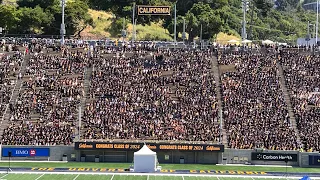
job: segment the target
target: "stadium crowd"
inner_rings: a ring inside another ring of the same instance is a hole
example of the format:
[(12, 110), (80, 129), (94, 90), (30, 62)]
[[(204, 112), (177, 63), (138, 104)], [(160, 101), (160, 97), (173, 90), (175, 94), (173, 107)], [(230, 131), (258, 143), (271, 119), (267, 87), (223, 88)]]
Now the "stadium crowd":
[[(0, 118), (8, 104), (9, 123), (2, 135), (2, 145), (68, 145), (72, 143), (74, 136), (77, 132), (78, 120), (78, 108), (83, 97), (87, 96), (82, 121), (82, 127), (81, 138), (93, 140), (99, 139), (108, 140), (149, 140), (188, 141), (214, 143), (221, 141), (222, 134), (218, 116), (218, 109), (216, 93), (217, 88), (212, 68), (211, 55), (209, 51), (179, 50), (174, 51), (164, 50), (156, 50), (151, 46), (134, 46), (119, 48), (109, 48), (105, 51), (87, 46), (81, 46), (83, 51), (71, 50), (63, 48), (47, 54), (47, 45), (43, 44), (32, 43), (25, 49), (25, 53), (31, 53), (30, 59), (26, 59), (28, 63), (24, 74), (19, 74), (19, 70), (22, 64), (22, 52), (0, 58)], [(219, 64), (227, 68), (221, 72), (221, 79), (224, 125), (226, 132), (229, 147), (239, 149), (263, 148), (277, 150), (295, 150), (300, 148), (297, 139), (297, 135), (292, 127), (277, 71), (278, 56), (273, 51), (264, 55), (257, 53), (242, 53), (222, 54), (218, 59)], [(319, 78), (319, 56), (309, 56), (292, 53), (282, 53), (280, 62), (283, 67), (286, 80), (297, 121), (300, 137), (307, 150), (320, 150), (319, 132), (320, 124), (319, 109), (320, 105)], [(17, 78), (23, 83), (15, 102), (9, 103), (12, 89), (16, 82), (11, 81)], [(86, 96), (84, 89), (84, 73), (88, 67), (92, 67), (89, 91)], [(88, 53), (88, 49), (94, 51), (93, 55)], [(121, 51), (130, 53), (126, 55), (122, 55)], [(107, 56), (103, 53), (113, 54)]]
[(220, 137), (220, 130), (217, 121), (217, 112), (214, 77), (211, 73), (211, 63), (207, 53), (203, 52), (193, 52), (177, 51), (173, 53), (169, 52), (163, 52), (164, 56), (158, 56), (154, 54), (143, 53), (143, 52), (130, 57), (120, 57), (107, 60), (101, 59), (95, 62), (95, 69), (92, 75), (92, 80), (90, 90), (90, 95), (93, 100), (87, 104), (83, 120), (85, 123), (85, 127), (84, 139), (107, 139), (111, 140), (118, 139), (137, 140), (141, 139), (158, 140), (185, 141), (218, 142)]
[(301, 140), (305, 145), (305, 149), (309, 151), (320, 151), (320, 131), (319, 133), (320, 125), (320, 82), (319, 78), (320, 74), (320, 56), (301, 55), (295, 52), (284, 52), (282, 54), (281, 63), (283, 67), (286, 80), (286, 83), (290, 93), (292, 106), (293, 106), (296, 117), (299, 133)]
[(277, 76), (276, 61), (276, 56), (271, 54), (266, 55), (246, 53), (247, 54), (224, 54), (219, 59), (219, 64), (227, 66), (236, 66), (232, 71), (224, 72), (221, 76), (224, 107), (223, 111), (224, 115), (224, 122), (227, 133), (229, 146), (232, 148), (241, 149), (261, 148), (279, 150), (293, 150), (299, 148), (296, 139), (296, 135), (294, 129), (290, 127), (290, 122), (287, 108), (284, 99), (283, 93)]
[(2, 138), (2, 143), (12, 145), (57, 145), (62, 144), (67, 145), (72, 143), (75, 132), (75, 124), (78, 120), (77, 110), (79, 106), (81, 98), (83, 97), (83, 75), (84, 69), (89, 59), (87, 56), (80, 52), (69, 52), (65, 51), (63, 56), (53, 55), (47, 55), (35, 52), (29, 60), (25, 75), (22, 79), (23, 85), (15, 102), (9, 105), (10, 113), (9, 126), (4, 131)]

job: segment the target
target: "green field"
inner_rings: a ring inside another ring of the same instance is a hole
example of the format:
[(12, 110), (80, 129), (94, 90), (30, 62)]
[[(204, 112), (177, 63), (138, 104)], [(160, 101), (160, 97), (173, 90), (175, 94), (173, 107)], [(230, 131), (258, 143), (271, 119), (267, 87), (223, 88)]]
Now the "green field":
[[(21, 173), (11, 172), (8, 174), (4, 173), (0, 174), (0, 180), (232, 180), (236, 179), (241, 180), (260, 180), (264, 179), (273, 180), (286, 179), (283, 175), (273, 179), (266, 176), (256, 177), (258, 176), (247, 177), (249, 176), (236, 175), (232, 177), (228, 177), (216, 174), (211, 176), (203, 177), (205, 174), (192, 174), (188, 175), (168, 174), (141, 174), (137, 175), (133, 174), (114, 174), (114, 175), (106, 173), (105, 175), (100, 173), (94, 174), (91, 172), (62, 172), (58, 174), (54, 172), (40, 172), (35, 171), (30, 173), (26, 172)], [(271, 172), (286, 172), (286, 167), (271, 167), (249, 166), (233, 166), (211, 165), (183, 164), (161, 164), (162, 169), (173, 170), (205, 170), (228, 171), (248, 171)], [(59, 163), (55, 162), (11, 162), (9, 166), (14, 167), (55, 168), (110, 168), (121, 169), (127, 168), (131, 165), (127, 163), (90, 163), (70, 162), (66, 163), (62, 162)], [(303, 173), (316, 172), (320, 173), (320, 168), (310, 168), (288, 167), (287, 172), (299, 172)], [(0, 167), (8, 167), (8, 162), (1, 162)], [(301, 178), (291, 178), (289, 179), (297, 180)]]
[[(283, 177), (275, 178), (276, 179), (268, 178), (241, 178), (240, 176), (236, 178), (232, 177), (199, 177), (177, 176), (137, 176), (115, 175), (71, 175), (65, 174), (61, 175), (43, 174), (0, 174), (0, 179), (3, 180), (232, 180), (236, 179), (241, 180), (272, 180), (287, 179)], [(300, 178), (295, 178), (297, 179), (293, 179), (293, 180), (297, 180)]]
[[(162, 167), (162, 169), (171, 170), (205, 170), (228, 171), (252, 171), (275, 172), (286, 172), (286, 169), (285, 167), (277, 167), (263, 166), (265, 167), (257, 166), (252, 166), (248, 165), (238, 166), (208, 165), (190, 164), (160, 164)], [(11, 167), (36, 167), (41, 168), (39, 167), (48, 168), (120, 168), (124, 169), (129, 167), (131, 165), (128, 163), (93, 163), (85, 162), (87, 163), (73, 162), (64, 163), (44, 162), (11, 162)], [(287, 172), (297, 172), (307, 173), (316, 172), (320, 173), (320, 168), (308, 168), (292, 167), (288, 167)], [(8, 162), (1, 162), (0, 167), (8, 167)]]

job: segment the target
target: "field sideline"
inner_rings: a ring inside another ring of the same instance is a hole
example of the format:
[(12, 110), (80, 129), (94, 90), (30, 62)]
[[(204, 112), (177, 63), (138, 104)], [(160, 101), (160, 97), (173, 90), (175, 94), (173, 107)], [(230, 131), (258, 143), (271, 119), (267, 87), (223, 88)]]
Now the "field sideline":
[[(185, 173), (187, 174), (145, 173), (131, 173), (123, 172), (119, 173), (111, 172), (83, 172), (75, 171), (71, 172), (43, 171), (17, 171), (13, 170), (12, 172), (3, 171), (4, 167), (8, 167), (8, 162), (0, 162), (0, 167), (2, 167), (2, 171), (0, 171), (0, 180), (236, 180), (275, 180), (288, 179), (297, 180), (301, 179), (303, 175), (299, 176), (290, 176), (290, 173), (286, 178), (285, 167), (258, 166), (246, 165), (241, 166), (223, 165), (180, 164), (161, 164), (162, 169), (173, 170), (185, 169), (204, 170), (231, 171), (249, 171), (272, 172), (283, 172), (279, 175), (249, 175), (227, 174), (193, 174)], [(36, 167), (41, 168), (92, 168), (127, 168), (131, 165), (128, 163), (101, 163), (59, 162), (11, 162), (10, 167), (32, 168)], [(289, 167), (287, 169), (288, 173), (299, 172), (303, 174), (314, 173), (320, 173), (320, 168), (311, 168)], [(316, 179), (320, 179), (319, 175), (318, 177), (311, 177), (312, 180)]]
[[(294, 167), (288, 166), (287, 168), (283, 166), (282, 167), (262, 166), (242, 165), (244, 166), (221, 165), (213, 165), (191, 164), (160, 164), (162, 167), (162, 169), (171, 170), (180, 170), (184, 169), (191, 170), (205, 170), (228, 171), (248, 171), (271, 172), (283, 172), (294, 173), (298, 172), (303, 173), (320, 173), (320, 168), (306, 168)], [(42, 162), (11, 162), (10, 165), (12, 167), (26, 167), (31, 168), (35, 167), (42, 168), (122, 168), (124, 169), (129, 167), (132, 163), (93, 163), (87, 162), (83, 163), (79, 162), (64, 162), (66, 163), (58, 162), (49, 162), (46, 161)], [(0, 167), (8, 167), (8, 162), (0, 162)]]
[[(37, 172), (28, 173), (22, 172), (11, 172), (9, 173), (0, 173), (0, 180), (56, 180), (54, 179), (61, 180), (232, 180), (236, 179), (241, 180), (274, 180), (287, 179), (298, 180), (302, 177), (269, 176), (251, 176), (229, 175), (215, 175), (185, 174), (168, 174), (164, 175), (143, 173), (125, 173), (121, 174), (105, 173), (92, 173), (82, 172), (78, 173), (72, 172), (74, 173), (63, 172), (65, 173), (57, 172), (49, 172), (51, 173)], [(312, 177), (312, 179), (320, 179), (319, 177), (317, 178)]]

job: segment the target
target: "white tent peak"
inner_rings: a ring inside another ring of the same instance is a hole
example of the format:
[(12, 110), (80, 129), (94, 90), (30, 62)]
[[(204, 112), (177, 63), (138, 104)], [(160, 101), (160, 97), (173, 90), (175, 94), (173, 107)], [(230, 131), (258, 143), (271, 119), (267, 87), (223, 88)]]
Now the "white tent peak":
[(157, 168), (157, 153), (149, 149), (149, 148), (145, 143), (144, 145), (139, 151), (135, 152), (134, 153), (134, 172), (156, 172)]
[(153, 155), (157, 153), (149, 149), (149, 148), (145, 143), (144, 145), (139, 151), (135, 152), (134, 153), (134, 154), (141, 155)]
[(267, 39), (267, 40), (262, 41), (262, 44), (274, 44), (274, 42), (270, 40)]

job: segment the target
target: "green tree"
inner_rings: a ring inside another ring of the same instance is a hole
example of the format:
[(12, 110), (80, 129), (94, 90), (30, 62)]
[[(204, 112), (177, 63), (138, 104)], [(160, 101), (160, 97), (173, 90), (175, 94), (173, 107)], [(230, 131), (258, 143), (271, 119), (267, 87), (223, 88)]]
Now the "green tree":
[(44, 27), (50, 25), (53, 18), (51, 15), (43, 11), (43, 9), (39, 6), (34, 7), (36, 8), (26, 8), (28, 7), (19, 8), (17, 15), (17, 16), (19, 19), (20, 20), (18, 24), (17, 31), (21, 33), (42, 33)]
[(0, 23), (1, 27), (3, 27), (9, 31), (9, 33), (14, 31), (19, 20), (16, 15), (17, 13), (15, 6), (3, 5), (4, 4), (0, 5)]
[(17, 0), (17, 3), (19, 7), (23, 7), (36, 8), (34, 7), (38, 6), (42, 8), (45, 9), (55, 6), (59, 6), (60, 2), (60, 0)]
[(128, 21), (127, 20), (122, 18), (118, 18), (114, 17), (112, 20), (112, 22), (109, 28), (108, 29), (108, 30), (113, 37), (121, 37), (121, 30), (123, 29), (123, 25), (124, 25), (124, 29), (127, 29), (128, 25)]
[(66, 31), (67, 35), (77, 35), (79, 36), (82, 31), (89, 25), (93, 25), (93, 21), (91, 17), (88, 13), (89, 7), (86, 1), (82, 0), (78, 0), (76, 1), (72, 1), (68, 2), (65, 10), (66, 18)]
[(202, 38), (205, 39), (209, 39), (211, 38), (220, 31), (223, 24), (223, 23), (217, 11), (213, 10), (209, 5), (210, 4), (205, 4), (201, 2), (200, 3), (194, 4), (192, 8), (190, 9), (186, 15), (186, 29), (189, 34), (189, 40), (192, 41), (194, 37), (198, 36), (200, 33), (200, 28), (202, 24)]
[(257, 0), (253, 1), (253, 2), (255, 6), (260, 12), (262, 16), (267, 16), (269, 12), (270, 12), (274, 5), (274, 2), (269, 0)]

